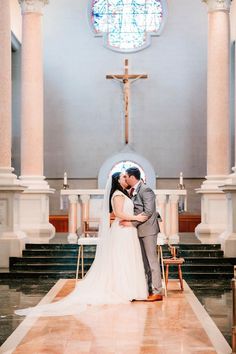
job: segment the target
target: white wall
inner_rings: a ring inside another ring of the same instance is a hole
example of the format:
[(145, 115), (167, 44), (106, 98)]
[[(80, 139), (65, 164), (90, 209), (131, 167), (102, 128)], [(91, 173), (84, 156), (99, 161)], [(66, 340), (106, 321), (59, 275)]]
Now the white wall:
[[(150, 47), (142, 51), (130, 54), (118, 53), (104, 48), (102, 38), (94, 37), (89, 23), (88, 10), (88, 0), (51, 0), (49, 5), (45, 6), (43, 19), (44, 39), (45, 107), (45, 175), (50, 178), (61, 177), (66, 169), (70, 178), (97, 178), (99, 169), (106, 159), (124, 150), (122, 121), (123, 117), (123, 106), (121, 89), (118, 83), (104, 78), (109, 73), (121, 73), (123, 69), (124, 59), (128, 57), (132, 73), (148, 73), (148, 79), (136, 81), (131, 87), (131, 150), (147, 159), (153, 166), (156, 174), (160, 177), (177, 177), (182, 170), (185, 177), (203, 177), (206, 173), (206, 75), (207, 53), (207, 6), (199, 0), (168, 0), (168, 18), (164, 29), (160, 37), (152, 37), (152, 43)], [(19, 75), (15, 73), (14, 122), (15, 120), (13, 155), (14, 167), (19, 167), (19, 120), (18, 83)], [(19, 66), (19, 52), (12, 62), (16, 71)]]
[(71, 177), (88, 178), (97, 177), (100, 166), (108, 157), (121, 151), (123, 147), (122, 130), (123, 109), (121, 88), (118, 83), (104, 78), (107, 73), (118, 73), (123, 71), (124, 59), (128, 57), (132, 72), (149, 74), (148, 80), (139, 80), (132, 85), (131, 112), (131, 146), (134, 151), (148, 159), (160, 177), (174, 177), (179, 175), (181, 169), (187, 177), (200, 177), (205, 175), (206, 155), (206, 70), (207, 48), (207, 6), (200, 1), (192, 0), (168, 0), (168, 18), (161, 37), (152, 37), (152, 44), (148, 49), (130, 54), (123, 54), (111, 51), (103, 47), (102, 38), (95, 38), (89, 24), (87, 10), (88, 0), (51, 0), (44, 12), (44, 56), (45, 78), (45, 173), (47, 177), (60, 177), (65, 169)]

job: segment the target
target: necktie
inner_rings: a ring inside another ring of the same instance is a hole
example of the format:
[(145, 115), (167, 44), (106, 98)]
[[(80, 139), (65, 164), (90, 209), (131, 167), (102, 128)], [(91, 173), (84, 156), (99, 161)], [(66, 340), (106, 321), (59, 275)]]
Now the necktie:
[(133, 191), (134, 193), (135, 188), (132, 187), (130, 190), (130, 197), (134, 196), (133, 195)]

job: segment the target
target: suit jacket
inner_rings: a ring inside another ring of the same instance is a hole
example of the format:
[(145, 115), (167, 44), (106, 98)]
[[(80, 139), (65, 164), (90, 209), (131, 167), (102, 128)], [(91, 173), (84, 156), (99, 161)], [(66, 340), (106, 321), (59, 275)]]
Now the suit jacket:
[(152, 189), (144, 184), (141, 181), (136, 190), (136, 193), (133, 195), (132, 200), (134, 204), (134, 214), (136, 215), (142, 213), (142, 212), (149, 217), (147, 221), (143, 223), (137, 221), (133, 221), (132, 224), (137, 228), (139, 237), (150, 236), (157, 235), (160, 230), (158, 222), (158, 214), (156, 210), (156, 198), (154, 193)]

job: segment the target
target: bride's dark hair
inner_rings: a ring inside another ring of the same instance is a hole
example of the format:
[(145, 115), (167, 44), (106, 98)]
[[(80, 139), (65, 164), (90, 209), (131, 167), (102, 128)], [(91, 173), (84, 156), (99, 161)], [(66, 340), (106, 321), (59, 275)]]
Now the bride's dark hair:
[(109, 208), (110, 214), (113, 210), (111, 200), (114, 193), (117, 190), (121, 191), (124, 194), (129, 197), (129, 195), (127, 191), (120, 185), (119, 180), (121, 173), (122, 172), (117, 172), (112, 175), (112, 179), (110, 195), (109, 202)]

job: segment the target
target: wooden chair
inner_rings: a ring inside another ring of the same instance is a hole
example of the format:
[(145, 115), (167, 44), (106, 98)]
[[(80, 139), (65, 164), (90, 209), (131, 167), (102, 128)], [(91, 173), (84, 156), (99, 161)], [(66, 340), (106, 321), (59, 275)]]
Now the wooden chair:
[(181, 267), (185, 260), (182, 258), (173, 257), (171, 258), (165, 258), (164, 257), (163, 262), (166, 268), (165, 272), (166, 286), (168, 285), (169, 268), (170, 264), (171, 266), (173, 265), (178, 267), (178, 276), (180, 284), (181, 289), (182, 291), (184, 290), (183, 285), (182, 271)]

